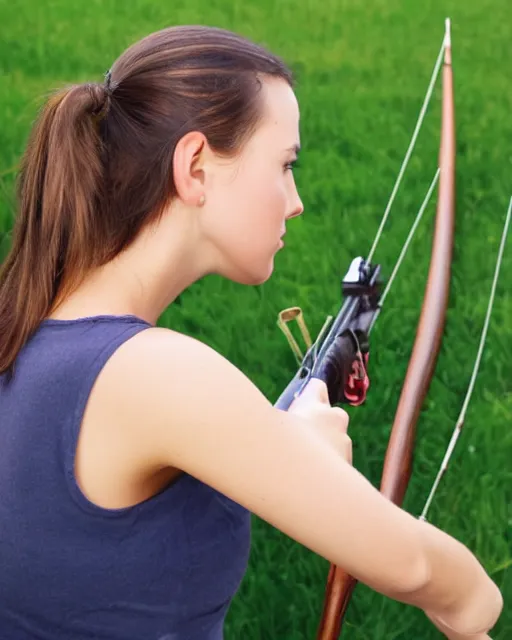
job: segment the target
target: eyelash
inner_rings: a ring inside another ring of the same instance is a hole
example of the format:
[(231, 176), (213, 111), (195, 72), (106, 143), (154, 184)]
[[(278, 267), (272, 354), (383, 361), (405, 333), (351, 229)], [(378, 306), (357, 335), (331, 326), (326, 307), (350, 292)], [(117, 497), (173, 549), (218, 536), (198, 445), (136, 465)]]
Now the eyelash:
[(284, 166), (285, 170), (292, 170), (298, 168), (298, 162), (299, 161), (295, 160), (294, 161), (287, 163)]

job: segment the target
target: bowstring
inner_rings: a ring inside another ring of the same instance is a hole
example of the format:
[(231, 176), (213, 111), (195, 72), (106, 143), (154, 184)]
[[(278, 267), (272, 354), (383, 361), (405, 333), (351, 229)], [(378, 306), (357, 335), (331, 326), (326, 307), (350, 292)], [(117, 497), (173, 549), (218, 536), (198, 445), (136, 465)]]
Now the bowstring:
[(396, 276), (417, 228), (430, 201), (434, 190), (438, 181), (440, 173), (440, 168), (438, 168), (425, 197), (414, 222), (411, 228), (408, 236), (402, 248), (401, 252), (379, 301), (379, 306), (382, 307), (385, 299), (388, 294), (392, 284)]
[(448, 467), (449, 461), (453, 453), (454, 449), (463, 427), (466, 413), (474, 388), (484, 348), (494, 302), (495, 294), (499, 276), (509, 224), (512, 212), (512, 198), (511, 196), (506, 216), (499, 249), (484, 323), (477, 353), (470, 381), (460, 414), (440, 467), (419, 519), (425, 522), (427, 514), (440, 482)]
[(433, 71), (427, 91), (421, 108), (415, 128), (406, 153), (401, 166), (382, 219), (371, 248), (366, 261), (370, 263), (378, 244), (401, 182), (416, 143), (417, 138), (425, 117), (426, 113), (440, 70), (447, 41), (446, 33), (445, 35)]

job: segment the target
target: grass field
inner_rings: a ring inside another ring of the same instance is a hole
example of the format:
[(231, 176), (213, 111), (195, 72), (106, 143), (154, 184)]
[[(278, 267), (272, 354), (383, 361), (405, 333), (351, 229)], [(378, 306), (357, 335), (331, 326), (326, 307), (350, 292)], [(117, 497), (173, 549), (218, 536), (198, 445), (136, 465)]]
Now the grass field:
[[(456, 237), (451, 294), (446, 330), (437, 369), (418, 424), (414, 471), (404, 507), (416, 516), (420, 513), (452, 432), (468, 384), (487, 301), (501, 229), (511, 191), (512, 91), (509, 62), (512, 25), (509, 0), (426, 0), (323, 0), (236, 0), (132, 0), (20, 0), (12, 4), (1, 0), (0, 189), (0, 232), (6, 251), (13, 210), (13, 179), (28, 131), (45, 93), (67, 82), (99, 80), (122, 49), (145, 34), (171, 24), (202, 23), (234, 29), (282, 54), (296, 72), (301, 110), (303, 151), (296, 177), (307, 213), (289, 224), (286, 249), (277, 255), (274, 277), (261, 288), (245, 288), (212, 276), (193, 286), (165, 314), (161, 322), (206, 341), (238, 366), (274, 401), (295, 371), (295, 360), (275, 321), (280, 308), (301, 304), (312, 333), (316, 335), (326, 316), (336, 310), (340, 293), (339, 280), (353, 257), (368, 252), (413, 129), (443, 35), (445, 15), (451, 16), (457, 128), (457, 188)], [(512, 238), (507, 246), (485, 354), (463, 433), (430, 513), (430, 521), (463, 542), (476, 553), (505, 596), (505, 610), (492, 636), (494, 640), (512, 639), (512, 294)], [(314, 637), (322, 605), (327, 563), (255, 517), (251, 565), (228, 617), (226, 638), (297, 640)], [(383, 458), (420, 311), (428, 265), (435, 207), (432, 201), (373, 333), (371, 364), (372, 386), (366, 405), (350, 410), (355, 464), (375, 485), (379, 484)], [(437, 166), (440, 118), (440, 83), (435, 93), (406, 177), (375, 258), (388, 276)], [(420, 612), (386, 599), (359, 584), (349, 610), (343, 637), (349, 640), (432, 640), (441, 636)]]

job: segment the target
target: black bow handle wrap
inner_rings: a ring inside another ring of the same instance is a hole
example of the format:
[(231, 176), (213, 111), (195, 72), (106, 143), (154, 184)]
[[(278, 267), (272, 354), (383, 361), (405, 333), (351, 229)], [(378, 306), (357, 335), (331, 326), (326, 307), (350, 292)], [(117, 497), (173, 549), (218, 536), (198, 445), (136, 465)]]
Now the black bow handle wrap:
[(327, 384), (330, 405), (351, 403), (345, 393), (349, 379), (354, 370), (354, 363), (359, 363), (369, 351), (369, 344), (366, 335), (360, 330), (347, 330), (332, 341), (322, 358), (317, 361), (310, 372), (306, 367), (302, 367), (275, 404), (276, 408), (287, 410), (294, 400), (300, 393), (311, 378), (318, 378)]

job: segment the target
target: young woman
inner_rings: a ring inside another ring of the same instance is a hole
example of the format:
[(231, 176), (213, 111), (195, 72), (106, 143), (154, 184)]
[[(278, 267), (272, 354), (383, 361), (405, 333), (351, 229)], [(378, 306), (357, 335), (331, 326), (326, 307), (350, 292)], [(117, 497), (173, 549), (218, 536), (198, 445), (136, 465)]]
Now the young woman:
[(211, 272), (250, 286), (268, 280), (288, 221), (303, 212), (291, 169), (299, 148), (299, 111), (289, 70), (277, 57), (231, 32), (206, 27), (178, 27), (155, 33), (133, 45), (115, 62), (104, 83), (75, 85), (49, 99), (33, 131), (20, 171), (18, 211), (13, 246), (0, 274), (0, 630), (8, 640), (220, 640), (227, 610), (244, 574), (249, 552), (251, 511), (386, 596), (421, 608), (447, 638), (483, 640), (501, 612), (502, 597), (477, 560), (462, 544), (390, 503), (352, 466), (347, 413), (329, 406), (325, 386), (314, 380), (288, 413), (277, 410), (241, 372), (212, 349), (191, 337), (155, 326), (160, 315), (183, 289)]

